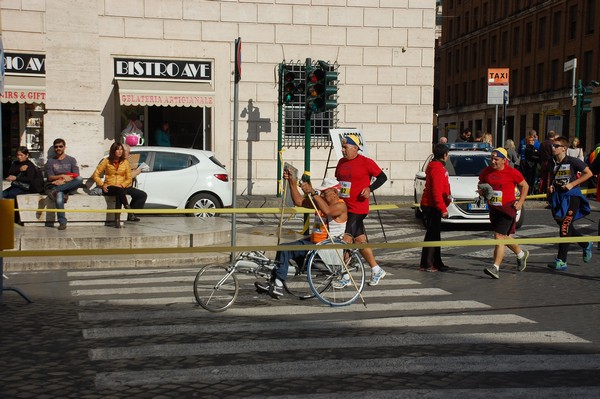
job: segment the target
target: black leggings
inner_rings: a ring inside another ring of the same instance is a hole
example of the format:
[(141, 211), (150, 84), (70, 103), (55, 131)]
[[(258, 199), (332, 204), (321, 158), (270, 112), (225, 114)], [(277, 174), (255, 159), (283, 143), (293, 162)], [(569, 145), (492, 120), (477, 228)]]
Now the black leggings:
[[(573, 224), (575, 215), (580, 207), (580, 198), (575, 196), (571, 196), (568, 209), (567, 214), (562, 220), (556, 220), (560, 228), (560, 237), (580, 237), (583, 235), (578, 231), (576, 230)], [(567, 256), (570, 244), (571, 243), (559, 243), (558, 258), (565, 262), (567, 261)], [(582, 248), (587, 248), (587, 242), (579, 242), (578, 245)]]
[(108, 186), (107, 189), (108, 190), (105, 194), (103, 191), (103, 195), (115, 196), (116, 198), (115, 209), (120, 209), (123, 205), (128, 206), (128, 201), (126, 195), (126, 189), (121, 187), (115, 186)]

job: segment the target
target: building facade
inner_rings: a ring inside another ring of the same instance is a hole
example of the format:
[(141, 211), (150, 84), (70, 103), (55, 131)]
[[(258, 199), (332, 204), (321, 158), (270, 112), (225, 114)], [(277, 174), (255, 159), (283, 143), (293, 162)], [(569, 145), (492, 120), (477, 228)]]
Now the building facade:
[[(433, 0), (75, 0), (55, 1), (31, 0), (1, 0), (0, 7), (1, 32), (7, 64), (4, 94), (2, 98), (3, 156), (8, 162), (19, 144), (28, 146), (42, 163), (50, 154), (54, 138), (65, 138), (68, 153), (78, 159), (84, 176), (89, 176), (112, 141), (121, 139), (121, 131), (132, 121), (141, 128), (145, 145), (153, 143), (155, 130), (165, 121), (169, 122), (172, 145), (212, 150), (230, 171), (233, 160), (234, 82), (235, 38), (242, 38), (242, 76), (239, 86), (239, 115), (238, 194), (274, 194), (277, 189), (277, 155), (302, 170), (305, 152), (301, 145), (288, 145), (278, 152), (277, 136), (278, 110), (277, 65), (283, 61), (324, 60), (339, 66), (338, 104), (335, 114), (338, 127), (358, 128), (364, 132), (368, 151), (387, 173), (391, 181), (380, 189), (383, 194), (411, 194), (414, 173), (430, 151), (432, 125), (435, 4)], [(328, 170), (329, 145), (318, 145), (311, 149), (311, 173), (319, 181)]]
[[(447, 134), (450, 139), (465, 128), (485, 132), (496, 132), (495, 143), (501, 142), (503, 126), (506, 138), (520, 140), (531, 129), (536, 129), (542, 138), (549, 129), (565, 136), (576, 136), (577, 115), (573, 95), (573, 82), (580, 82), (591, 91), (591, 112), (581, 114), (579, 135), (587, 152), (600, 140), (600, 90), (591, 84), (600, 80), (600, 6), (596, 0), (517, 0), (510, 1), (477, 0), (443, 0), (442, 43), (436, 52), (436, 66), (439, 70), (439, 79), (436, 83), (436, 105), (440, 134)], [(488, 105), (489, 68), (508, 69), (508, 105), (499, 104), (497, 114), (495, 105)], [(576, 69), (570, 68), (576, 62)]]

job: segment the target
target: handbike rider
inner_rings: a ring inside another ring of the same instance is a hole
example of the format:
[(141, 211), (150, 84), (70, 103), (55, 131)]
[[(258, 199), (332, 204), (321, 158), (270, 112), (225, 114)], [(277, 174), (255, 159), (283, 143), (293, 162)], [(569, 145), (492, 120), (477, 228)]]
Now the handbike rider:
[[(344, 234), (347, 218), (347, 208), (345, 203), (339, 196), (340, 183), (334, 178), (325, 178), (321, 186), (314, 189), (309, 182), (302, 182), (300, 187), (304, 195), (298, 190), (296, 178), (286, 169), (283, 173), (283, 178), (288, 181), (291, 195), (294, 205), (309, 208), (313, 208), (310, 195), (321, 216), (320, 218), (315, 211), (313, 228), (311, 235), (300, 240), (287, 243), (282, 245), (308, 245), (317, 243), (329, 238), (327, 230), (331, 237), (339, 237)], [(272, 272), (270, 280), (263, 283), (255, 282), (256, 290), (261, 293), (267, 293), (273, 298), (278, 299), (283, 296), (283, 284), (288, 274), (289, 262), (292, 258), (300, 268), (303, 264), (309, 250), (293, 250), (291, 251), (278, 251), (276, 255), (276, 265)], [(327, 226), (322, 226), (322, 220), (326, 222)]]

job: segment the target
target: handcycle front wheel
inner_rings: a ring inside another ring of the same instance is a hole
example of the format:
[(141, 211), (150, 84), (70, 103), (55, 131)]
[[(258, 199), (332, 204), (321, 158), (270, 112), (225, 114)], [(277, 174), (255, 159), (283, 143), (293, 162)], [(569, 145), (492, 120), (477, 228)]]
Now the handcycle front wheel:
[(295, 270), (293, 273), (289, 273), (284, 283), (284, 287), (288, 293), (300, 299), (309, 299), (314, 297), (314, 294), (309, 285), (305, 267), (303, 266)]
[[(348, 252), (346, 257), (345, 251), (340, 249), (319, 249), (311, 252), (307, 260), (306, 270), (309, 285), (313, 293), (319, 300), (328, 305), (333, 306), (344, 306), (352, 304), (360, 295), (365, 285), (365, 274), (364, 265), (358, 251), (352, 251)], [(336, 288), (336, 282), (342, 278), (346, 278), (350, 280), (350, 284), (343, 288)], [(327, 240), (323, 242), (325, 246), (332, 243), (339, 244), (344, 242), (339, 240)]]
[(221, 312), (232, 306), (236, 299), (239, 291), (239, 286), (237, 276), (231, 270), (229, 266), (217, 265), (207, 265), (198, 272), (195, 278), (193, 286), (196, 300), (201, 307), (212, 312)]

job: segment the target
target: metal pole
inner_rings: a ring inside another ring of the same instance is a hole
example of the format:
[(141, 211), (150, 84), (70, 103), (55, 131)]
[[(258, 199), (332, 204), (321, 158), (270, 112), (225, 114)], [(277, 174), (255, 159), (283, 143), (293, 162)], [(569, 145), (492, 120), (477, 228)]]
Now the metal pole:
[[(239, 106), (238, 102), (239, 90), (239, 85), (237, 75), (234, 79), (234, 103), (233, 134), (233, 156), (232, 179), (232, 206), (235, 210), (237, 206), (237, 170), (238, 148), (238, 122)], [(232, 213), (231, 236), (231, 246), (236, 247), (236, 213)], [(238, 45), (241, 46), (241, 39), (238, 37), (235, 42), (236, 54), (236, 72), (238, 67), (238, 62), (242, 63), (238, 58), (241, 52), (241, 48), (238, 52)], [(233, 263), (235, 259), (235, 253), (232, 251), (230, 261)]]
[(496, 104), (495, 107), (495, 115), (493, 127), (494, 133), (494, 137), (497, 144), (498, 138), (498, 131), (497, 127), (498, 123), (498, 104)]
[(576, 119), (575, 136), (579, 138), (580, 137), (581, 113), (581, 105), (583, 88), (582, 81), (578, 79), (577, 84), (576, 105)]
[(278, 153), (277, 160), (277, 197), (281, 197), (282, 187), (282, 160), (280, 155), (283, 147), (283, 115), (282, 92), (282, 86), (283, 64), (280, 63), (278, 69), (279, 86), (278, 111), (278, 134), (277, 149)]
[[(311, 113), (308, 107), (305, 107), (305, 148), (304, 171), (302, 180), (306, 181), (310, 181), (310, 154), (311, 132), (312, 127), (311, 122)], [(310, 58), (306, 58), (305, 70), (306, 70), (307, 76), (312, 66), (312, 62)]]

